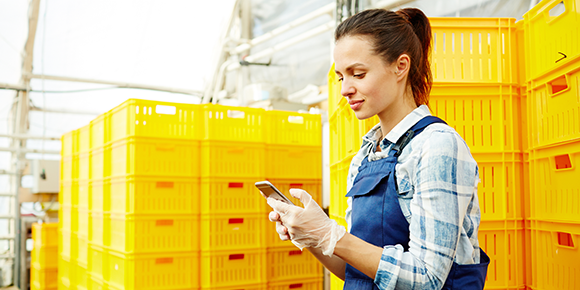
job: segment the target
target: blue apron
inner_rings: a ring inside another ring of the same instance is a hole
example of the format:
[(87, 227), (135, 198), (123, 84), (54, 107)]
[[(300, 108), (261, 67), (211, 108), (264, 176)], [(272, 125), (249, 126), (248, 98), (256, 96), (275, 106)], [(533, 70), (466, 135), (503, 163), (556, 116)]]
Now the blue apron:
[[(353, 186), (346, 196), (352, 198), (351, 233), (367, 242), (380, 247), (401, 244), (406, 252), (409, 247), (410, 236), (409, 225), (401, 210), (398, 197), (398, 192), (395, 177), (395, 167), (397, 160), (403, 149), (413, 137), (419, 134), (429, 125), (435, 123), (446, 123), (439, 118), (432, 116), (427, 116), (416, 124), (393, 145), (387, 157), (376, 161), (369, 162), (368, 158), (364, 158), (354, 181)], [(483, 289), (489, 262), (489, 258), (481, 249), (481, 264), (461, 265), (454, 262), (443, 288), (448, 289), (476, 290)], [(378, 289), (373, 280), (347, 263), (346, 268), (344, 289)]]

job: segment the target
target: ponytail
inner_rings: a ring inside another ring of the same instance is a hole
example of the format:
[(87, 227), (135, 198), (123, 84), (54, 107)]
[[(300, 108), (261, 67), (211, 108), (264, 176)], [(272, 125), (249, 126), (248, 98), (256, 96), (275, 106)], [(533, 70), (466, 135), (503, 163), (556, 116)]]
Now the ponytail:
[(346, 36), (362, 35), (369, 36), (373, 45), (374, 52), (382, 57), (389, 65), (403, 54), (408, 54), (411, 60), (411, 65), (407, 82), (412, 91), (416, 105), (428, 105), (429, 95), (432, 83), (432, 75), (429, 60), (431, 49), (431, 42), (432, 34), (429, 20), (421, 10), (413, 8), (405, 8), (395, 12), (382, 9), (374, 9), (366, 10), (352, 16), (340, 24), (335, 31), (335, 42)]

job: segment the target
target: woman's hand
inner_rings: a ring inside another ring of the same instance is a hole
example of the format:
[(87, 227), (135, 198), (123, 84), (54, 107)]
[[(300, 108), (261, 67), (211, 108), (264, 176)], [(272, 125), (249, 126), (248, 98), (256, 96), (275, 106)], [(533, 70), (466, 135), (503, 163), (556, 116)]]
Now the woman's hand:
[(270, 220), (277, 222), (276, 229), (282, 240), (286, 240), (291, 239), (296, 246), (302, 249), (305, 247), (320, 248), (325, 256), (332, 256), (337, 242), (345, 235), (346, 231), (344, 227), (337, 224), (336, 221), (330, 219), (306, 191), (298, 189), (290, 189), (290, 194), (294, 197), (299, 199), (305, 208), (287, 204), (269, 197), (267, 202), (275, 211), (269, 215)]

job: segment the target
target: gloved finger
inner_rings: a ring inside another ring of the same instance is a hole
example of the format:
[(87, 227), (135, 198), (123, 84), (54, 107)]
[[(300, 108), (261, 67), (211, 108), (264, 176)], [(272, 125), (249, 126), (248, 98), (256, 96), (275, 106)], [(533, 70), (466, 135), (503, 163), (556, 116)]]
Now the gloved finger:
[(277, 200), (271, 197), (268, 197), (267, 202), (277, 213), (284, 215), (288, 213), (291, 205), (285, 203)]
[(287, 228), (284, 226), (279, 222), (277, 222), (276, 225), (276, 231), (279, 235), (280, 239), (283, 241), (290, 240), (290, 236), (289, 236)]
[(305, 206), (309, 203), (312, 198), (307, 192), (301, 189), (294, 189), (294, 188), (289, 191), (291, 195), (292, 196), (299, 199), (303, 205), (304, 206)]
[(271, 212), (270, 212), (268, 217), (271, 222), (279, 222), (281, 221), (280, 216), (279, 214), (274, 211), (273, 211)]

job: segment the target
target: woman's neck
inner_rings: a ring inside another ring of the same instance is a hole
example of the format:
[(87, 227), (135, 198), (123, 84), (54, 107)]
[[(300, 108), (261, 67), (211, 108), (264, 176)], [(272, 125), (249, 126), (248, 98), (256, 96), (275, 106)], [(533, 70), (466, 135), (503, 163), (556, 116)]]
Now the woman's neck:
[(379, 117), (382, 134), (381, 140), (383, 140), (390, 131), (409, 114), (418, 107), (415, 103), (413, 99), (411, 99), (411, 102), (407, 101), (403, 101), (397, 106), (393, 106), (390, 110), (386, 110), (382, 112), (377, 115)]

